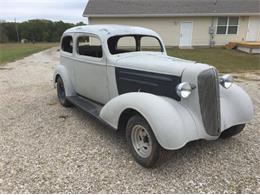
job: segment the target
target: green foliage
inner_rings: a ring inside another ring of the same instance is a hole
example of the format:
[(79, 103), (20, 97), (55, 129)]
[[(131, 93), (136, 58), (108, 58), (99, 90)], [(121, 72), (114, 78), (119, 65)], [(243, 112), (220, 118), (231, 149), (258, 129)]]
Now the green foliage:
[(17, 34), (16, 31), (16, 26), (17, 26), (19, 38), (20, 40), (25, 39), (29, 41), (30, 42), (59, 42), (60, 38), (65, 30), (67, 30), (67, 29), (75, 26), (84, 25), (83, 21), (77, 24), (65, 23), (61, 21), (55, 22), (47, 20), (30, 20), (25, 22), (20, 23), (8, 22), (1, 21), (0, 24), (0, 41), (1, 43), (10, 42), (17, 42), (18, 40)]
[(0, 41), (1, 43), (6, 42), (8, 42), (9, 38), (8, 40), (7, 32), (3, 25), (2, 26), (0, 22)]

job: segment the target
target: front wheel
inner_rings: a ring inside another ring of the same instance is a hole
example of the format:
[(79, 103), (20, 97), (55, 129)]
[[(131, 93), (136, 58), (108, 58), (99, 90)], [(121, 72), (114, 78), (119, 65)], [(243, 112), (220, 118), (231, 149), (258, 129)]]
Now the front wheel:
[(245, 129), (245, 124), (240, 124), (242, 125), (237, 125), (232, 127), (228, 129), (223, 132), (222, 133), (220, 137), (220, 138), (225, 139), (232, 137), (238, 134), (243, 131), (244, 127)]
[(128, 121), (126, 129), (126, 136), (127, 142), (133, 156), (138, 163), (143, 166), (147, 168), (153, 167), (160, 157), (160, 155), (161, 147), (156, 139), (154, 134), (150, 126), (146, 120), (141, 116), (139, 115), (135, 115)]

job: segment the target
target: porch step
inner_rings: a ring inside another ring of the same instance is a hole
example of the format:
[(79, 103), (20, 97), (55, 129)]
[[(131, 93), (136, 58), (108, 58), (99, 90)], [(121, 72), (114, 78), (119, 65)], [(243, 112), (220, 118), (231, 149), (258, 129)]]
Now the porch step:
[(237, 43), (231, 42), (226, 45), (225, 46), (226, 49), (236, 49), (237, 45)]

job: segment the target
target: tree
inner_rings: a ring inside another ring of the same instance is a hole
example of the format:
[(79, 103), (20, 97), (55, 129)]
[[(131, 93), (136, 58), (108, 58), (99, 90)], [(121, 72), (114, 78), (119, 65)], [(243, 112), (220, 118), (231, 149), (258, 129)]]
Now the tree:
[[(17, 23), (19, 34), (20, 39), (26, 39), (32, 42), (59, 42), (61, 36), (62, 36), (63, 32), (69, 28), (76, 26), (84, 25), (84, 23), (82, 22), (75, 24), (77, 25), (70, 23), (64, 23), (63, 21), (59, 21), (55, 22), (48, 20), (41, 20), (37, 19), (35, 20), (31, 20), (20, 23)], [(8, 22), (2, 21), (0, 24), (0, 42), (6, 42), (8, 41), (13, 42), (17, 42), (17, 36), (14, 22)]]
[(8, 42), (8, 38), (6, 30), (3, 25), (4, 21), (1, 21), (0, 24), (0, 43), (4, 43)]

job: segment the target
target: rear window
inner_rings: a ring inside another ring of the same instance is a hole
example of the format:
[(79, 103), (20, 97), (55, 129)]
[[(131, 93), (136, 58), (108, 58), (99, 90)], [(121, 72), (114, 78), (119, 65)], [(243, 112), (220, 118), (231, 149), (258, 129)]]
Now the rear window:
[(73, 53), (73, 40), (72, 36), (65, 36), (64, 38), (63, 36), (61, 47), (62, 51), (70, 53)]

